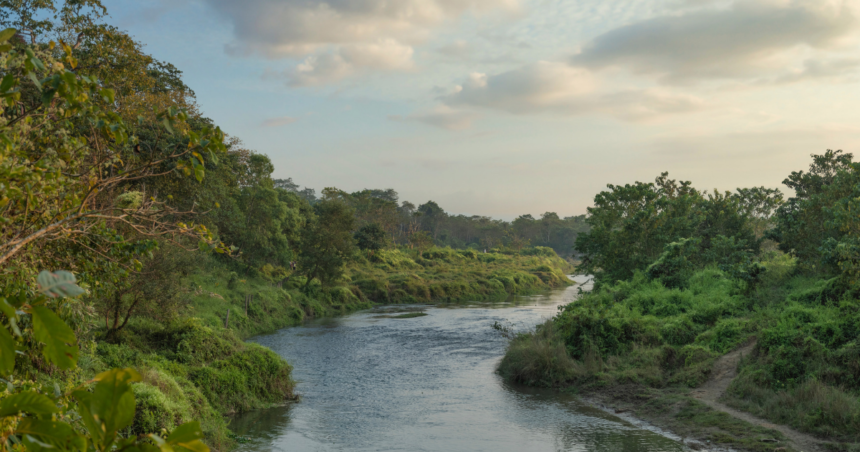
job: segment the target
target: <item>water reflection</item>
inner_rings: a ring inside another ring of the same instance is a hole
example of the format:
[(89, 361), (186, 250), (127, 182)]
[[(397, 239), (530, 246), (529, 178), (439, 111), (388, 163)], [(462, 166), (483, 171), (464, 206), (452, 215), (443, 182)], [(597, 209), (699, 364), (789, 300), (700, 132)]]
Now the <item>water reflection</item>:
[(467, 305), (423, 306), (427, 316), (404, 319), (380, 317), (380, 312), (363, 312), (342, 318), (322, 320), (254, 339), (290, 360), (303, 402), (289, 406), (254, 412), (236, 418), (231, 425), (234, 432), (252, 438), (239, 449), (245, 451), (291, 450), (296, 451), (366, 450), (619, 451), (685, 451), (681, 444), (579, 403), (574, 397), (551, 391), (507, 385), (494, 371), (506, 343), (490, 326), (495, 322), (528, 328), (555, 314), (559, 305), (575, 299), (576, 287), (536, 297), (517, 297), (502, 303), (478, 303)]

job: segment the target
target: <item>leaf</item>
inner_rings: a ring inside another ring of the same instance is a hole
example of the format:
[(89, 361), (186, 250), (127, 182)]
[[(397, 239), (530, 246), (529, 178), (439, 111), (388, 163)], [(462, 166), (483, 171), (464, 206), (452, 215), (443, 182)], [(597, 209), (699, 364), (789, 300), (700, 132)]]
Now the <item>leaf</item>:
[(40, 82), (36, 76), (34, 72), (29, 72), (27, 75), (33, 82), (35, 84), (39, 91), (41, 91), (42, 87), (42, 86)]
[(0, 403), (0, 417), (4, 417), (16, 415), (22, 412), (26, 412), (39, 415), (44, 415), (54, 413), (59, 411), (56, 405), (51, 399), (46, 396), (33, 391), (27, 391), (12, 395), (4, 399)]
[(78, 356), (78, 349), (74, 332), (51, 310), (43, 306), (36, 306), (32, 308), (33, 327), (34, 335), (37, 340), (44, 343), (43, 354), (48, 360), (62, 369), (69, 369), (75, 366)]
[(104, 437), (104, 432), (101, 428), (101, 423), (91, 414), (90, 406), (93, 399), (93, 393), (83, 390), (77, 390), (72, 393), (73, 397), (78, 401), (78, 411), (85, 426), (94, 444), (102, 444)]
[(203, 434), (198, 421), (192, 421), (183, 424), (175, 428), (166, 439), (167, 442), (174, 444), (189, 442), (202, 439)]
[(7, 74), (0, 83), (0, 92), (4, 93), (10, 90), (15, 84), (15, 77), (11, 74)]
[(7, 41), (13, 36), (14, 36), (17, 30), (13, 28), (8, 28), (0, 32), (0, 43), (3, 43)]
[(6, 298), (0, 298), (0, 313), (4, 314), (7, 318), (12, 319), (16, 319), (17, 315), (15, 307), (8, 302)]
[(63, 297), (74, 297), (86, 292), (77, 285), (75, 276), (69, 272), (60, 270), (54, 272), (42, 271), (37, 278), (37, 282), (39, 286), (39, 291), (52, 298)]
[(130, 383), (141, 380), (140, 375), (132, 369), (115, 369), (99, 374), (94, 379), (98, 381), (92, 393), (84, 391), (76, 391), (73, 395), (79, 402), (79, 410), (85, 424), (96, 442), (100, 444), (102, 449), (106, 449), (113, 443), (118, 431), (131, 425), (134, 416), (135, 406), (135, 399)]
[[(194, 452), (209, 452), (210, 449), (202, 442), (203, 434), (198, 421), (193, 421), (181, 425), (173, 430), (170, 435), (166, 438), (166, 444), (176, 446), (173, 450), (186, 450)], [(166, 449), (162, 445), (162, 450)]]
[(0, 326), (0, 374), (4, 376), (8, 376), (14, 371), (15, 357), (15, 343), (11, 335), (5, 327)]
[(197, 181), (202, 183), (202, 181), (205, 175), (205, 168), (202, 164), (198, 166), (194, 167), (194, 174)]
[(85, 451), (87, 443), (86, 438), (76, 433), (69, 423), (47, 420), (41, 420), (27, 417), (21, 420), (15, 431), (16, 434), (24, 436), (25, 444), (29, 442), (34, 444), (27, 444), (27, 450), (56, 450)]

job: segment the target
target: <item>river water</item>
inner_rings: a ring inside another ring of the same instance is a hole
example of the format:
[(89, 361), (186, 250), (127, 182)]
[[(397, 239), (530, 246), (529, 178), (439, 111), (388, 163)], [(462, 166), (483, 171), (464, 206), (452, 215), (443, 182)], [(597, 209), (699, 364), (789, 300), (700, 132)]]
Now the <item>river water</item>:
[(494, 371), (505, 350), (506, 340), (490, 326), (496, 322), (524, 330), (555, 314), (558, 306), (576, 299), (576, 286), (539, 296), (515, 297), (506, 302), (409, 307), (423, 310), (427, 316), (399, 319), (391, 306), (332, 319), (322, 319), (252, 339), (286, 358), (294, 367), (293, 377), (298, 381), (297, 392), (302, 395), (301, 403), (248, 413), (234, 418), (229, 428), (249, 440), (239, 446), (240, 451), (592, 451), (654, 452), (687, 450), (680, 442), (583, 404), (574, 397), (549, 390), (518, 387), (505, 383)]

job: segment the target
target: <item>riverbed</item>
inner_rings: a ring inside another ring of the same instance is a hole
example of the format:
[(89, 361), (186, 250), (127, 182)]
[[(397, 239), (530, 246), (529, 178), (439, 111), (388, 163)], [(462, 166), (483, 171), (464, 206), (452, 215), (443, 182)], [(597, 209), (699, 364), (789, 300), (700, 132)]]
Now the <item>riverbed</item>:
[[(237, 416), (231, 423), (232, 430), (246, 439), (238, 451), (588, 451), (658, 452), (687, 450), (679, 441), (658, 431), (625, 420), (582, 403), (576, 397), (550, 390), (527, 388), (506, 384), (494, 371), (504, 353), (506, 339), (492, 327), (495, 322), (522, 331), (555, 314), (560, 305), (576, 300), (577, 286), (536, 296), (513, 297), (505, 302), (447, 305), (386, 307), (337, 318), (321, 319), (252, 339), (286, 358), (293, 366), (301, 402)], [(577, 284), (586, 282), (584, 277), (576, 277)]]

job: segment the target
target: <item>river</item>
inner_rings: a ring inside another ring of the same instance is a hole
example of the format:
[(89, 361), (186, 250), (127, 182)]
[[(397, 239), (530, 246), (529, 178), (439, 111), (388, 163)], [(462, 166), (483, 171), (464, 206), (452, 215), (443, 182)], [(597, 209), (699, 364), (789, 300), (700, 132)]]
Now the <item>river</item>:
[(292, 364), (302, 402), (271, 409), (255, 411), (233, 418), (230, 429), (249, 439), (237, 449), (243, 451), (589, 451), (687, 451), (680, 442), (581, 403), (576, 397), (549, 390), (509, 386), (493, 371), (504, 352), (506, 340), (490, 326), (495, 322), (526, 329), (555, 314), (558, 306), (576, 299), (576, 286), (537, 296), (515, 297), (507, 302), (419, 306), (428, 315), (414, 318), (393, 318), (402, 307), (385, 307), (338, 318), (321, 319), (252, 339), (281, 355)]

